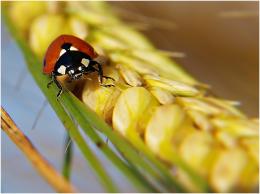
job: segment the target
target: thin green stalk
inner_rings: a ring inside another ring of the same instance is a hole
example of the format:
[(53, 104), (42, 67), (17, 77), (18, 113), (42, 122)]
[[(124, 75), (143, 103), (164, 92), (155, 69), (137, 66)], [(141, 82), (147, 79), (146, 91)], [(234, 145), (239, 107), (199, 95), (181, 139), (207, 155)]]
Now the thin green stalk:
[(91, 150), (86, 143), (84, 139), (79, 132), (77, 128), (69, 116), (65, 111), (57, 100), (56, 101), (57, 88), (53, 88), (47, 89), (46, 85), (51, 79), (41, 73), (43, 68), (39, 65), (41, 64), (38, 60), (36, 56), (32, 53), (30, 49), (23, 39), (19, 36), (14, 26), (10, 21), (5, 9), (3, 9), (4, 16), (7, 25), (11, 33), (17, 42), (22, 51), (27, 62), (27, 66), (37, 84), (45, 95), (51, 105), (61, 121), (79, 147), (81, 151), (95, 172), (101, 182), (108, 192), (117, 192), (116, 187), (113, 182), (108, 175), (104, 170), (101, 164), (95, 154)]
[[(113, 182), (105, 171), (102, 165), (99, 161), (95, 154), (94, 154), (88, 146), (75, 125), (72, 120), (66, 112), (65, 112), (60, 103), (57, 102), (56, 97), (57, 89), (55, 88), (50, 89), (46, 90), (44, 85), (42, 84), (42, 80), (37, 77), (38, 71), (36, 74), (37, 66), (36, 64), (32, 64), (32, 59), (27, 56), (26, 58), (28, 61), (28, 67), (31, 72), (33, 77), (40, 87), (45, 94), (46, 95), (50, 97), (48, 99), (53, 108), (64, 125), (67, 129), (71, 138), (73, 138), (75, 142), (76, 142), (82, 153), (92, 168), (95, 172), (103, 186), (107, 189), (105, 190), (109, 192), (114, 192), (116, 191), (116, 187)], [(50, 93), (52, 93), (52, 97), (51, 98)]]
[(111, 127), (109, 126), (102, 120), (91, 110), (80, 101), (74, 96), (65, 94), (62, 98), (64, 99), (64, 105), (67, 107), (74, 107), (79, 111), (80, 111), (85, 118), (89, 123), (92, 126), (99, 130), (107, 136), (110, 140), (120, 151), (125, 157), (135, 165), (137, 165), (142, 169), (143, 169), (153, 177), (156, 177), (158, 181), (165, 185), (166, 189), (167, 187), (169, 192), (170, 191), (174, 190), (178, 192), (183, 192), (184, 190), (180, 184), (175, 180), (173, 178), (170, 174), (167, 168), (163, 168), (157, 169), (149, 165), (142, 156), (138, 154), (136, 150), (135, 150), (126, 142), (124, 138), (114, 131), (113, 131)]
[(130, 179), (135, 186), (141, 190), (139, 191), (146, 192), (155, 192), (158, 190), (155, 188), (145, 180), (139, 178), (141, 178), (138, 173), (138, 176), (135, 171), (128, 166), (120, 159), (119, 158), (98, 135), (93, 129), (86, 121), (84, 116), (82, 114), (78, 109), (77, 107), (72, 104), (71, 103), (70, 99), (66, 94), (61, 97), (65, 107), (67, 107), (68, 111), (73, 115), (80, 125), (85, 133), (86, 133), (99, 148), (110, 160), (115, 166), (123, 172), (125, 173), (126, 177)]
[(60, 119), (68, 130), (69, 134), (74, 140), (76, 142), (82, 153), (92, 168), (95, 172), (103, 186), (106, 188), (106, 191), (111, 192), (117, 192), (116, 187), (113, 182), (105, 171), (102, 165), (99, 161), (95, 154), (94, 154), (88, 146), (75, 125), (72, 120), (66, 112), (65, 112), (60, 103), (57, 102), (56, 97), (57, 89), (55, 88), (50, 89), (46, 91), (46, 90), (41, 80), (38, 80), (37, 73), (35, 73), (35, 72), (37, 65), (34, 64), (30, 65), (31, 58), (30, 60), (27, 55), (26, 59), (28, 60), (28, 65), (29, 69), (31, 72), (33, 77), (36, 81), (45, 94), (49, 96), (50, 92), (52, 92), (52, 95), (51, 100), (48, 98), (50, 101), (50, 103), (54, 109)]
[[(94, 170), (100, 181), (106, 189), (106, 191), (110, 192), (114, 192), (116, 191), (116, 187), (113, 182), (105, 171), (102, 165), (99, 161), (95, 154), (94, 154), (88, 146), (75, 125), (71, 119), (66, 112), (65, 112), (60, 103), (57, 102), (56, 98), (57, 88), (53, 88), (47, 90), (46, 85), (42, 84), (42, 79), (39, 79), (38, 72), (40, 72), (38, 68), (37, 70), (37, 65), (32, 63), (33, 61), (31, 57), (31, 55), (29, 56), (25, 54), (25, 58), (27, 59), (28, 63), (28, 67), (31, 72), (33, 77), (43, 91), (47, 96), (49, 96), (48, 100), (49, 100), (52, 106), (67, 129), (70, 135), (76, 142), (82, 152), (82, 153), (92, 168)], [(50, 93), (52, 93), (52, 97), (51, 98)], [(47, 78), (46, 83), (48, 83)], [(37, 61), (36, 58), (34, 61)], [(41, 64), (39, 63), (37, 62), (37, 64)]]
[(71, 139), (68, 133), (66, 133), (66, 137), (64, 145), (64, 155), (63, 164), (62, 173), (64, 177), (68, 180), (70, 179), (71, 169), (72, 162), (73, 150), (73, 144)]
[(70, 136), (77, 142), (80, 149), (92, 168), (93, 169), (94, 169), (102, 185), (103, 185), (107, 192), (117, 192), (116, 186), (115, 185), (113, 181), (108, 174), (107, 174), (102, 165), (96, 156), (87, 145), (84, 139), (81, 135), (79, 131), (74, 129), (75, 130), (70, 130)]

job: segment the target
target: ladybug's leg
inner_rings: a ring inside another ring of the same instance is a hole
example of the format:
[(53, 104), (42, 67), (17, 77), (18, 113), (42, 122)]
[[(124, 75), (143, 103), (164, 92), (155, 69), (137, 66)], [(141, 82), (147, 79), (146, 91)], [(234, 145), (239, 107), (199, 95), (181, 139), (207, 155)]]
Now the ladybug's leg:
[(106, 76), (103, 75), (103, 71), (102, 66), (98, 63), (97, 62), (98, 68), (98, 70), (97, 71), (99, 75), (99, 81), (101, 86), (108, 87), (113, 87), (116, 85), (110, 84), (103, 84), (103, 78), (110, 79), (114, 81), (115, 81), (114, 78)]
[(52, 78), (50, 82), (47, 84), (47, 88), (49, 88), (52, 83), (54, 82), (53, 77), (52, 75), (51, 79)]
[(58, 97), (62, 94), (63, 90), (62, 86), (60, 84), (57, 80), (55, 76), (54, 75), (54, 79), (53, 80), (55, 84), (56, 84), (59, 89), (59, 91), (57, 95), (57, 98), (60, 98)]
[(103, 74), (102, 78), (108, 79), (112, 79), (110, 80), (115, 81), (115, 79), (111, 77), (107, 76), (104, 76)]
[(99, 81), (101, 85), (101, 86), (108, 87), (114, 87), (114, 85), (112, 84), (103, 84), (103, 78), (107, 79), (111, 79), (111, 80), (115, 81), (114, 78), (108, 76), (104, 76), (103, 74), (103, 70), (101, 65), (97, 62), (95, 61), (90, 61), (93, 63), (97, 64), (98, 69), (97, 69), (92, 66), (93, 69), (98, 72), (99, 77)]
[(56, 76), (53, 72), (51, 76), (51, 81), (47, 84), (47, 88), (49, 88), (52, 83), (54, 82), (59, 89), (60, 89), (57, 95), (57, 98), (61, 95), (63, 90), (62, 87), (58, 81), (57, 82)]

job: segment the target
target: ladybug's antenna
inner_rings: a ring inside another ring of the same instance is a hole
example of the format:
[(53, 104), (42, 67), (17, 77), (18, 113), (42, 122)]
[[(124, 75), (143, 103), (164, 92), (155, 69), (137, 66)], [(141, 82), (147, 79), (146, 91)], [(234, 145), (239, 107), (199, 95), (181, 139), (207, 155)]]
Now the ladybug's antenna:
[(47, 104), (47, 100), (44, 100), (44, 101), (38, 113), (37, 114), (33, 124), (31, 130), (35, 129), (36, 125), (37, 125), (38, 121), (42, 114), (44, 110), (48, 103)]

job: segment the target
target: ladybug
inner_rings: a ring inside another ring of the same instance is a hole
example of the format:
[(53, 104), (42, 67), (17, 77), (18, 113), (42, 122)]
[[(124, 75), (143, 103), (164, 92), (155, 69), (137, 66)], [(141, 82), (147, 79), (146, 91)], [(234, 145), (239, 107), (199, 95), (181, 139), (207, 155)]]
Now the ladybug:
[(86, 42), (79, 38), (71, 35), (61, 35), (55, 39), (50, 45), (47, 50), (44, 58), (44, 62), (43, 73), (50, 75), (52, 79), (47, 86), (48, 88), (54, 82), (60, 90), (57, 95), (58, 98), (63, 90), (61, 84), (57, 80), (57, 76), (68, 75), (71, 81), (73, 80), (77, 80), (83, 77), (83, 75), (88, 74), (92, 72), (97, 72), (99, 76), (99, 81), (102, 86), (109, 87), (115, 85), (103, 85), (102, 79), (104, 78), (114, 80), (113, 78), (103, 75), (102, 65), (94, 59), (98, 57), (98, 54), (94, 51), (93, 47)]

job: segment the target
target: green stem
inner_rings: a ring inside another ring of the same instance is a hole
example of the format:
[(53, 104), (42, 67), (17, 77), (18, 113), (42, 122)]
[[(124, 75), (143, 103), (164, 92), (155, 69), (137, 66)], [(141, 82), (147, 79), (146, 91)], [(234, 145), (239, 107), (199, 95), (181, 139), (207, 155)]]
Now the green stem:
[(133, 184), (143, 192), (156, 192), (157, 190), (150, 184), (145, 180), (141, 179), (140, 178), (139, 174), (137, 175), (135, 171), (128, 166), (120, 159), (119, 158), (98, 135), (88, 123), (87, 123), (85, 118), (71, 99), (68, 95), (69, 94), (64, 94), (62, 97), (62, 103), (63, 101), (65, 107), (67, 107), (68, 111), (73, 115), (82, 128), (83, 130), (90, 138), (99, 148), (110, 160), (115, 166), (123, 172), (124, 172), (127, 178), (132, 181)]
[[(170, 174), (167, 168), (163, 166), (159, 170), (155, 168), (150, 165), (146, 161), (142, 156), (138, 154), (136, 150), (132, 148), (132, 146), (127, 143), (123, 137), (114, 131), (101, 119), (91, 110), (74, 96), (75, 95), (70, 95), (64, 94), (63, 99), (66, 107), (73, 107), (80, 111), (84, 117), (86, 121), (88, 121), (91, 126), (105, 134), (110, 140), (120, 151), (132, 164), (137, 165), (148, 173), (151, 175), (149, 176), (156, 178), (160, 182), (165, 185), (168, 191), (172, 191), (183, 192), (184, 190), (179, 183), (175, 180), (173, 178)], [(156, 160), (156, 164), (160, 162)], [(152, 160), (151, 163), (155, 163)]]
[(102, 164), (99, 161), (95, 154), (91, 150), (88, 146), (70, 117), (65, 111), (61, 105), (56, 99), (57, 89), (53, 87), (47, 90), (47, 84), (51, 79), (41, 73), (43, 68), (39, 65), (41, 64), (38, 60), (36, 56), (32, 53), (29, 47), (25, 41), (19, 36), (16, 29), (13, 24), (10, 20), (6, 12), (7, 8), (6, 8), (2, 9), (7, 26), (21, 49), (27, 62), (27, 66), (37, 84), (45, 95), (51, 105), (61, 121), (69, 133), (71, 137), (77, 144), (86, 159), (98, 177), (100, 181), (106, 189), (107, 192), (117, 192), (116, 187), (113, 182), (109, 176), (105, 171)]
[[(68, 131), (70, 136), (77, 144), (85, 158), (95, 172), (103, 186), (105, 187), (107, 192), (117, 192), (116, 187), (113, 182), (105, 171), (102, 164), (101, 164), (99, 160), (96, 156), (91, 150), (88, 146), (75, 125), (72, 120), (62, 107), (61, 104), (58, 103), (56, 99), (57, 88), (48, 89), (42, 83), (42, 79), (39, 79), (39, 76), (37, 76), (38, 72), (36, 74), (35, 72), (37, 65), (28, 65), (29, 69), (31, 72), (33, 77), (47, 97), (49, 97), (48, 99), (55, 112), (56, 112), (58, 116)], [(30, 58), (26, 57), (27, 61), (28, 59), (28, 64), (30, 64), (31, 56), (30, 54)], [(50, 95), (52, 92), (52, 96)], [(47, 80), (46, 85), (48, 82)]]
[(72, 160), (73, 148), (73, 144), (70, 137), (68, 133), (66, 133), (66, 137), (64, 147), (64, 154), (63, 165), (62, 172), (64, 177), (68, 180), (70, 179), (71, 170)]

